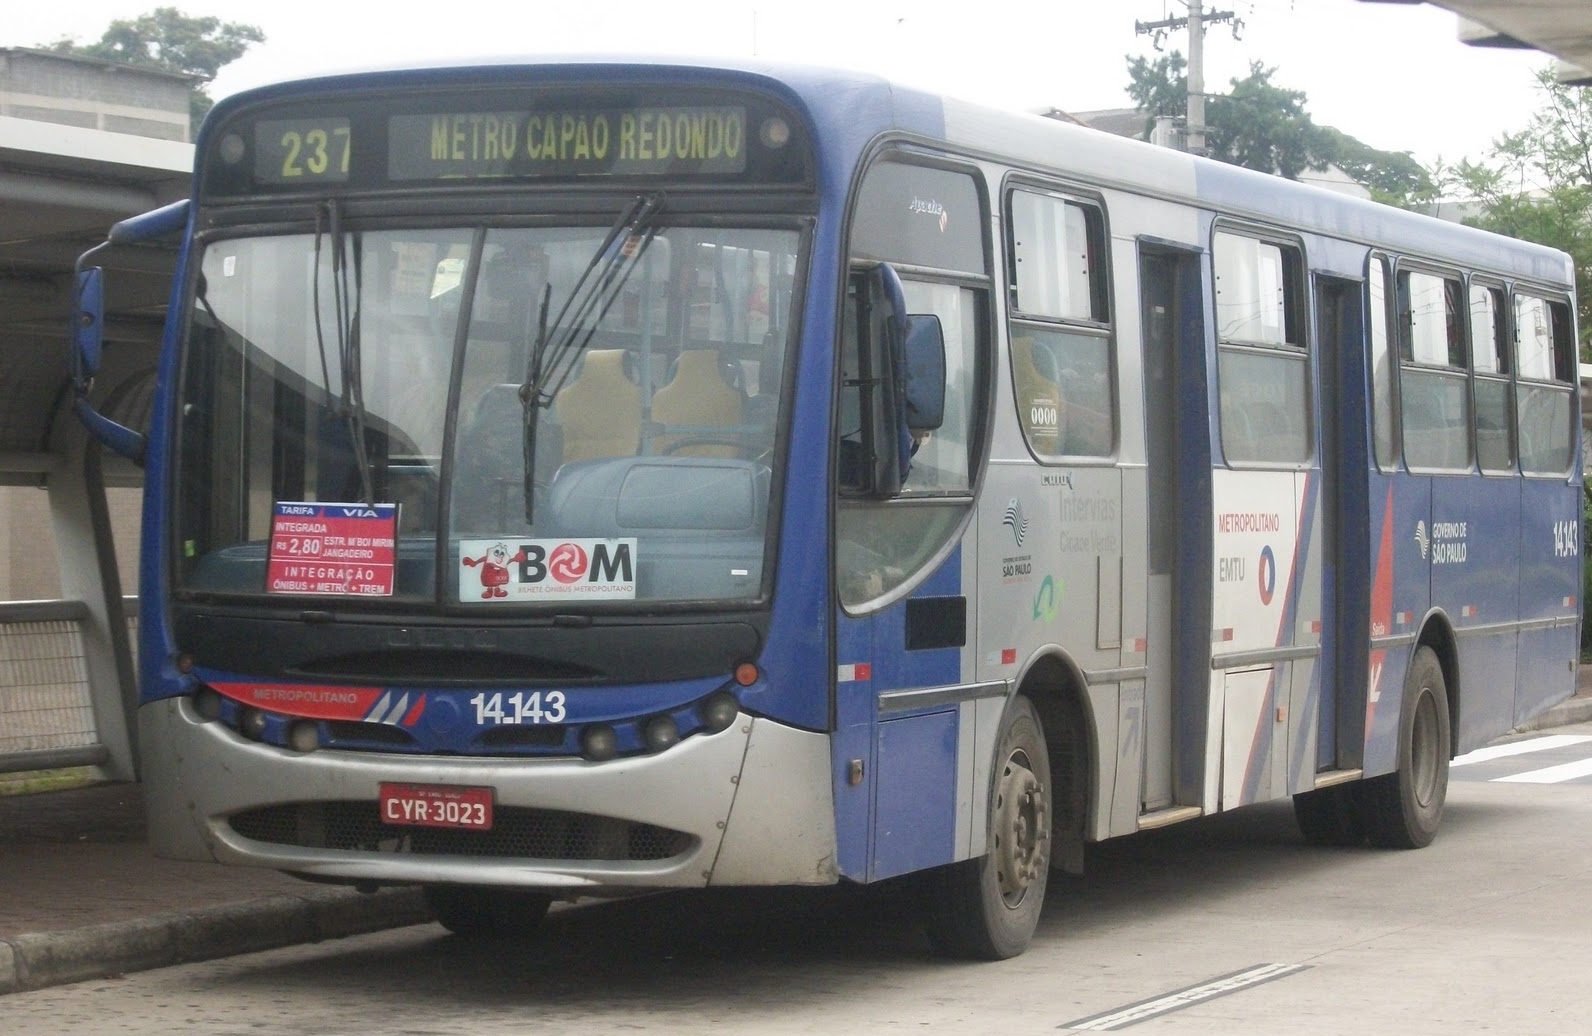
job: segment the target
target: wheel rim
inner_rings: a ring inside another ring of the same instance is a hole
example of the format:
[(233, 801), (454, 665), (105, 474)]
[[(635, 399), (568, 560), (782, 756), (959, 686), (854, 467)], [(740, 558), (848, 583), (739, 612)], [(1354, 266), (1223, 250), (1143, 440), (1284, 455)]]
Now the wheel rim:
[(1020, 750), (1012, 753), (1004, 766), (997, 794), (994, 857), (1000, 894), (1009, 907), (1020, 905), (1029, 889), (1043, 874), (1047, 866), (1048, 814), (1044, 788), (1034, 775), (1026, 752)]
[(1417, 704), (1411, 741), (1411, 764), (1414, 798), (1422, 809), (1429, 807), (1435, 798), (1438, 786), (1439, 759), (1437, 710), (1430, 688), (1423, 688)]

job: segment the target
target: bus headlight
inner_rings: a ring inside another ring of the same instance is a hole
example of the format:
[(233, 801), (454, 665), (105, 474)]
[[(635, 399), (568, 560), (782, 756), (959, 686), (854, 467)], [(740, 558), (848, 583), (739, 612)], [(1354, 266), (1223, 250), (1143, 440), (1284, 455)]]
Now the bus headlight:
[(319, 724), (312, 721), (299, 721), (293, 723), (287, 732), (287, 743), (290, 748), (301, 753), (307, 753), (317, 750), (320, 746)]
[(582, 753), (589, 762), (604, 762), (613, 759), (617, 753), (617, 737), (613, 728), (605, 724), (597, 724), (586, 728), (581, 737)]
[(717, 733), (727, 729), (733, 724), (739, 711), (738, 703), (734, 696), (724, 691), (718, 691), (705, 699), (698, 705), (698, 713), (706, 733)]
[(253, 708), (245, 708), (242, 713), (239, 723), (239, 730), (242, 735), (253, 740), (259, 740), (264, 734), (267, 724), (267, 715), (264, 711)]
[(671, 716), (661, 715), (648, 720), (643, 731), (644, 740), (648, 751), (656, 753), (667, 749), (679, 742), (679, 731), (677, 725)]
[(220, 718), (222, 711), (222, 698), (219, 693), (208, 687), (201, 687), (193, 694), (192, 703), (195, 713), (204, 721), (215, 721)]

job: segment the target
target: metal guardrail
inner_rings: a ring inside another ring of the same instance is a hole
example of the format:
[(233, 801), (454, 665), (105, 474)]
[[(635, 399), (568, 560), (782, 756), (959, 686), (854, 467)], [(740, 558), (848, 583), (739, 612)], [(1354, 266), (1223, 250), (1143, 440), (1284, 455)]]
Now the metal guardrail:
[[(98, 733), (85, 663), (82, 630), (90, 615), (88, 607), (80, 601), (0, 602), (0, 774), (106, 764), (112, 755)], [(136, 644), (137, 598), (125, 599), (123, 609)]]

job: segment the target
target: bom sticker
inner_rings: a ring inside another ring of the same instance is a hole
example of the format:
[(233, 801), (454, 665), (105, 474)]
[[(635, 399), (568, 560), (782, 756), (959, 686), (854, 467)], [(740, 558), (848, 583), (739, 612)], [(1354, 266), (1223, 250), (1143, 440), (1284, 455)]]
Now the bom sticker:
[(611, 539), (523, 540), (506, 538), (497, 540), (467, 540), (460, 543), (459, 600), (496, 603), (556, 600), (627, 600), (636, 597), (636, 540), (632, 538)]

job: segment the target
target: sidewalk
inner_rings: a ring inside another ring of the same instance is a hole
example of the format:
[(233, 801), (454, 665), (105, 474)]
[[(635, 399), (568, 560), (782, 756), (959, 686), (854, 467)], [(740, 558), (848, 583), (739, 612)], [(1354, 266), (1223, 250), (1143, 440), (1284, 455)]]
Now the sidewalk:
[(1541, 715), (1516, 728), (1516, 732), (1533, 732), (1571, 724), (1592, 721), (1592, 664), (1582, 665), (1578, 672), (1578, 685), (1575, 695), (1553, 707)]
[(156, 859), (146, 844), (142, 792), (138, 785), (102, 785), (88, 788), (0, 797), (0, 995), (111, 975), (428, 922), (431, 918), (416, 889), (389, 890), (373, 895), (304, 882), (272, 871)]
[[(373, 895), (307, 883), (271, 871), (156, 859), (146, 844), (142, 791), (137, 785), (104, 785), (72, 790), (0, 797), (0, 995), (135, 971), (428, 922), (432, 920), (416, 889), (389, 890)], [(1536, 730), (1592, 720), (1592, 666), (1584, 667), (1578, 694), (1519, 730)]]

